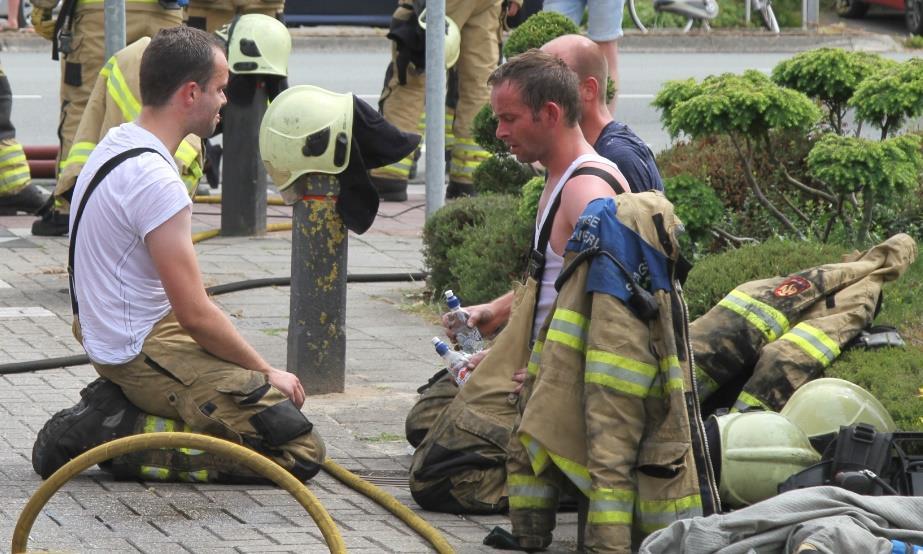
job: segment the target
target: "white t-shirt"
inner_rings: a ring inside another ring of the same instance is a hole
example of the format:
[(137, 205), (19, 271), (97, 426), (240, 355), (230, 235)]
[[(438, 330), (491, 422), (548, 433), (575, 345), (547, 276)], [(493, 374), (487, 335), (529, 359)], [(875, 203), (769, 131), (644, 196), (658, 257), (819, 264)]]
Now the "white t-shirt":
[(92, 361), (104, 364), (125, 363), (138, 355), (145, 339), (155, 324), (167, 314), (171, 308), (160, 279), (144, 242), (146, 235), (183, 209), (192, 205), (186, 187), (180, 179), (173, 157), (157, 137), (134, 123), (126, 123), (110, 130), (93, 151), (80, 174), (74, 189), (70, 219), (71, 228), (86, 187), (103, 164), (122, 152), (136, 147), (152, 147), (163, 155), (148, 152), (124, 161), (113, 169), (99, 184), (88, 201), (81, 219), (76, 240), (74, 268), (76, 293), (84, 347)]

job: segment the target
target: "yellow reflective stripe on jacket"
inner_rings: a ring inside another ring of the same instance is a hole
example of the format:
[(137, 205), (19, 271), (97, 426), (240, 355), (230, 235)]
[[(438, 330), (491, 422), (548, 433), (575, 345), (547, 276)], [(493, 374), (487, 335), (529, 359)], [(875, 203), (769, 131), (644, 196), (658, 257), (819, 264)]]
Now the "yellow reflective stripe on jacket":
[(561, 308), (555, 310), (545, 338), (545, 342), (557, 342), (581, 352), (585, 350), (586, 334), (589, 323), (588, 319), (578, 312)]
[(175, 431), (175, 420), (151, 415), (147, 415), (144, 422), (143, 433), (167, 432), (171, 432)]
[(170, 475), (170, 469), (161, 467), (141, 465), (139, 469), (139, 475), (143, 478), (162, 481), (168, 480)]
[(557, 497), (556, 490), (548, 481), (535, 476), (510, 473), (507, 477), (507, 483), (509, 494), (509, 503), (511, 509), (555, 509)]
[(554, 463), (577, 488), (584, 494), (589, 496), (592, 483), (588, 469), (584, 466), (576, 462), (550, 452), (549, 451), (548, 455)]
[(62, 171), (71, 165), (76, 164), (85, 164), (89, 156), (95, 148), (97, 143), (85, 141), (86, 142), (78, 142), (73, 144), (66, 159), (61, 162), (60, 167)]
[(523, 445), (530, 459), (532, 469), (534, 474), (539, 475), (545, 470), (551, 461), (546, 450), (532, 437), (525, 433), (520, 434), (520, 441)]
[(27, 161), (22, 147), (19, 143), (15, 143), (0, 149), (0, 193), (6, 193), (16, 191), (31, 180), (31, 175), (29, 170)]
[(107, 77), (106, 84), (108, 93), (119, 108), (125, 121), (131, 122), (139, 115), (141, 106), (139, 102), (132, 93), (119, 67), (116, 57), (111, 57), (101, 72), (101, 74)]
[(621, 524), (628, 525), (632, 523), (635, 498), (635, 493), (631, 490), (607, 489), (595, 489), (590, 491), (588, 516), (587, 520), (589, 524)]
[(626, 394), (642, 398), (647, 397), (651, 386), (657, 374), (657, 370), (655, 366), (612, 353), (598, 350), (588, 350), (586, 356), (585, 374), (584, 379), (586, 383), (592, 383), (607, 387)]
[(782, 336), (781, 339), (791, 342), (798, 346), (809, 355), (820, 363), (824, 367), (829, 366), (840, 354), (840, 350), (839, 345), (821, 330), (802, 322), (798, 324), (790, 331)]
[(665, 392), (668, 394), (674, 392), (684, 392), (684, 373), (677, 356), (673, 355), (662, 358), (659, 363), (661, 374), (666, 377)]
[(757, 398), (746, 392), (742, 391), (738, 396), (732, 408), (732, 411), (743, 411), (748, 408), (760, 408), (766, 410), (772, 410), (766, 404)]
[(706, 398), (715, 392), (721, 387), (705, 370), (698, 366), (695, 369), (696, 382), (698, 394), (702, 397), (702, 399)]
[(641, 532), (649, 533), (665, 527), (674, 522), (681, 519), (686, 519), (703, 515), (702, 502), (700, 495), (696, 494), (682, 498), (665, 500), (638, 500), (637, 505), (637, 511)]
[(769, 342), (774, 341), (787, 331), (789, 327), (789, 323), (785, 315), (769, 305), (759, 301), (744, 293), (735, 289), (717, 304), (744, 317), (749, 323), (762, 332)]
[(539, 370), (540, 365), (541, 353), (543, 349), (544, 341), (536, 341), (531, 352), (527, 367), (527, 373), (533, 376), (537, 375)]

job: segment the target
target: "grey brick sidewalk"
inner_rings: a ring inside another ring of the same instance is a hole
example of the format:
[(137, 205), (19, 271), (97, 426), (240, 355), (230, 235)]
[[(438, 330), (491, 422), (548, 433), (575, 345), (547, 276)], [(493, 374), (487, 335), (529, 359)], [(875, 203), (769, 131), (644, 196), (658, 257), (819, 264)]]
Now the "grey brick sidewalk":
[[(119, 482), (95, 468), (75, 478), (53, 497), (31, 529), (30, 548), (68, 552), (244, 553), (255, 552), (326, 552), (320, 531), (300, 505), (284, 491), (269, 487)], [(347, 392), (309, 397), (304, 409), (327, 443), (331, 459), (380, 483), (400, 483), (405, 477), (411, 454), (403, 435), (403, 418), (415, 399), (415, 389), (439, 367), (428, 339), (441, 330), (408, 308), (424, 291), (421, 283), (350, 284), (347, 305)], [(84, 353), (71, 334), (66, 272), (66, 239), (33, 237), (28, 232), (32, 217), (0, 217), (0, 364)], [(41, 482), (29, 463), (35, 434), (51, 414), (76, 402), (79, 390), (96, 376), (90, 365), (0, 377), (0, 498), (0, 549), (6, 549), (22, 507)], [(308, 485), (334, 518), (351, 552), (429, 552), (429, 546), (401, 522), (373, 502), (322, 473)], [(407, 211), (393, 218), (379, 217), (371, 231), (348, 239), (350, 273), (417, 271), (422, 268), (420, 232), (424, 216), (422, 186), (412, 186), (408, 202), (381, 204), (382, 217)], [(206, 285), (263, 277), (288, 276), (290, 264), (290, 233), (280, 231), (261, 238), (218, 238), (196, 245)], [(289, 304), (289, 289), (278, 287), (229, 294), (216, 298), (248, 340), (274, 365), (284, 368)], [(480, 542), (493, 525), (509, 526), (506, 516), (457, 516), (419, 511), (405, 484), (382, 487), (440, 529), (459, 552), (492, 552)], [(574, 514), (561, 515), (553, 552), (574, 551), (576, 529)], [(219, 205), (195, 205), (195, 231), (220, 226)], [(271, 207), (270, 216), (288, 216), (290, 209)], [(270, 217), (270, 223), (286, 219)]]

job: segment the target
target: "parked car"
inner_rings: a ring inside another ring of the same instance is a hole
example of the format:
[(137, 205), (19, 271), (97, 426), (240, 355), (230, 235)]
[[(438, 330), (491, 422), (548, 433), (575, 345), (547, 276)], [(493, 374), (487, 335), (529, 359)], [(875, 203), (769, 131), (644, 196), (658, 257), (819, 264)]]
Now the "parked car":
[(897, 10), (904, 12), (906, 24), (910, 33), (923, 36), (923, 0), (836, 0), (836, 9), (838, 16), (846, 18), (860, 18), (864, 16), (871, 5), (876, 5)]
[(305, 25), (350, 25), (384, 27), (388, 27), (395, 7), (395, 2), (380, 0), (341, 0), (337, 1), (323, 0), (286, 0), (284, 13), (286, 24), (290, 26)]

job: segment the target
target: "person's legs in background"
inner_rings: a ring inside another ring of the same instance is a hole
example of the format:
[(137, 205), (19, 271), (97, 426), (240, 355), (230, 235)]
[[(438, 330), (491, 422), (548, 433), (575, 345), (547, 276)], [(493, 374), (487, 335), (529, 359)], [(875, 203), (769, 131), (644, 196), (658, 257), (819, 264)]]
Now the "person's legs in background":
[(587, 0), (588, 8), (588, 21), (587, 36), (599, 46), (607, 61), (609, 72), (609, 77), (613, 82), (615, 90), (615, 96), (606, 103), (613, 116), (615, 112), (619, 88), (618, 61), (618, 48), (617, 39), (622, 36), (622, 24), (624, 0)]

